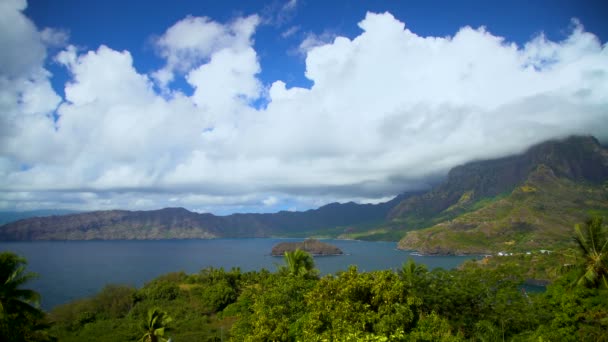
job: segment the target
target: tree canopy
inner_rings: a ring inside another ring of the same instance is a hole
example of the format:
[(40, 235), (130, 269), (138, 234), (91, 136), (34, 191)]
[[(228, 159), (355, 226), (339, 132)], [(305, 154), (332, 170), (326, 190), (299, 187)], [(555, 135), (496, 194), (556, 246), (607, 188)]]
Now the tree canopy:
[(45, 315), (39, 308), (40, 296), (37, 292), (30, 289), (23, 288), (24, 285), (36, 276), (34, 273), (26, 272), (27, 261), (13, 253), (8, 252), (0, 253), (0, 341), (45, 341), (51, 339), (44, 330), (47, 326), (44, 321)]

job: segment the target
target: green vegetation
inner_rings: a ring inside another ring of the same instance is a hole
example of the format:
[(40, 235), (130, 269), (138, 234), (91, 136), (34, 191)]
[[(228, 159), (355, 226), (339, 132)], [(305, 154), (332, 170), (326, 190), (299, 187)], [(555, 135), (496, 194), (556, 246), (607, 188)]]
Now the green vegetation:
[[(60, 341), (179, 341), (477, 341), (608, 341), (608, 288), (604, 281), (608, 264), (605, 247), (607, 228), (600, 219), (594, 219), (575, 229), (579, 251), (570, 250), (487, 258), (480, 261), (471, 261), (454, 270), (435, 269), (431, 271), (410, 259), (397, 271), (392, 270), (361, 272), (354, 266), (336, 274), (319, 277), (312, 256), (300, 250), (286, 253), (284, 262), (275, 273), (264, 270), (253, 272), (207, 268), (195, 274), (169, 273), (156, 279), (139, 289), (124, 286), (110, 285), (93, 297), (66, 304), (56, 308), (47, 315), (52, 327), (30, 324), (21, 324), (22, 341), (38, 341), (54, 336)], [(10, 269), (13, 275), (17, 269), (20, 277), (5, 277), (4, 281), (29, 278), (23, 273), (23, 260), (11, 254), (2, 254), (2, 269)], [(521, 285), (530, 277), (552, 281), (543, 293), (526, 292)], [(2, 306), (5, 311), (11, 306), (12, 313), (30, 311), (32, 306), (25, 306), (25, 311), (15, 310), (10, 300), (26, 299), (2, 288)], [(3, 334), (15, 325), (3, 316)], [(40, 315), (30, 322), (40, 322), (44, 314), (37, 310)], [(3, 335), (1, 340), (19, 341)]]
[[(484, 200), (484, 205), (475, 210), (462, 214), (455, 218), (443, 221), (429, 228), (408, 232), (399, 244), (399, 248), (416, 250), (429, 254), (482, 254), (502, 252), (523, 253), (542, 249), (557, 250), (576, 247), (572, 238), (572, 225), (585, 220), (589, 212), (602, 213), (608, 210), (608, 188), (557, 177), (552, 170), (541, 165), (531, 173), (526, 181), (508, 194), (499, 196), (491, 200)], [(471, 208), (477, 208), (474, 203)]]
[(285, 265), (280, 267), (280, 272), (293, 276), (310, 278), (314, 278), (318, 276), (318, 271), (314, 267), (314, 260), (312, 256), (308, 253), (297, 248), (294, 252), (285, 252), (284, 255), (285, 261)]
[(575, 227), (576, 233), (575, 240), (584, 259), (582, 266), (581, 275), (576, 284), (598, 287), (596, 286), (603, 286), (608, 289), (608, 232), (603, 227), (603, 219), (599, 217), (594, 217), (586, 222), (584, 228), (577, 224)]
[(313, 239), (310, 238), (300, 242), (281, 242), (272, 247), (271, 256), (283, 256), (285, 252), (292, 252), (296, 250), (301, 250), (316, 256), (339, 255), (344, 253), (337, 247), (328, 243)]
[(573, 267), (569, 265), (575, 265), (582, 262), (581, 258), (577, 257), (576, 251), (572, 249), (566, 249), (557, 251), (543, 253), (541, 252), (519, 253), (511, 255), (497, 256), (487, 256), (479, 260), (473, 260), (465, 262), (465, 266), (471, 263), (477, 264), (478, 266), (488, 270), (494, 270), (501, 267), (507, 267), (512, 269), (524, 278), (528, 284), (541, 284), (553, 283), (562, 277), (565, 271)]
[(0, 254), (0, 341), (48, 341), (52, 340), (45, 330), (47, 326), (44, 320), (44, 313), (38, 308), (40, 297), (38, 293), (32, 290), (22, 288), (23, 285), (33, 278), (36, 274), (25, 272), (26, 260), (12, 253), (5, 252)]
[[(368, 341), (536, 341), (545, 340), (576, 341), (606, 341), (603, 332), (608, 326), (608, 290), (600, 286), (573, 286), (573, 279), (578, 279), (577, 271), (573, 269), (556, 277), (556, 281), (543, 293), (527, 293), (520, 288), (524, 278), (520, 268), (510, 263), (488, 267), (480, 263), (467, 263), (461, 269), (448, 271), (441, 269), (430, 271), (410, 260), (397, 272), (391, 271), (359, 272), (355, 266), (341, 273), (319, 277), (304, 271), (309, 263), (305, 253), (287, 256), (285, 265), (276, 274), (266, 271), (242, 273), (238, 270), (205, 269), (198, 274), (189, 275), (178, 273), (166, 275), (134, 292), (130, 311), (117, 312), (99, 311), (80, 322), (60, 315), (69, 308), (84, 316), (88, 309), (73, 302), (55, 310), (49, 315), (55, 323), (51, 331), (63, 341), (92, 340), (138, 340), (142, 331), (136, 323), (150, 319), (150, 308), (159, 308), (175, 319), (171, 323), (172, 330), (163, 334), (175, 341)], [(98, 301), (102, 297), (113, 302), (110, 296), (98, 296), (92, 301)], [(113, 306), (99, 303), (103, 307), (108, 310)]]
[(141, 337), (141, 342), (163, 342), (168, 340), (163, 338), (167, 326), (172, 320), (165, 311), (161, 311), (157, 308), (149, 310), (146, 320), (142, 322), (142, 327), (145, 332), (142, 338)]
[(234, 214), (226, 216), (193, 213), (183, 208), (170, 208), (148, 211), (111, 210), (59, 216), (30, 218), (0, 226), (0, 240), (80, 240), (103, 239), (163, 239), (265, 237), (334, 238), (376, 241), (400, 241), (400, 247), (430, 254), (471, 254), (504, 252), (517, 253), (545, 249), (553, 250), (575, 247), (570, 235), (573, 225), (584, 220), (588, 215), (608, 217), (608, 150), (591, 136), (575, 136), (560, 140), (548, 141), (532, 147), (524, 153), (491, 160), (474, 161), (451, 169), (444, 181), (428, 191), (404, 193), (387, 202), (378, 204), (332, 203), (313, 210), (298, 212), (283, 211), (271, 214)]

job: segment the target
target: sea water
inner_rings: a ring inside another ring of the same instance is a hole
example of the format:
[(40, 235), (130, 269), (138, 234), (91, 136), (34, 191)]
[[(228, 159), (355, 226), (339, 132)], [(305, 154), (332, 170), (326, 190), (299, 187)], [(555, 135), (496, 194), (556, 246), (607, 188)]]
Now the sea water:
[[(281, 257), (270, 256), (271, 248), (281, 241), (298, 241), (302, 239), (261, 239), (172, 240), (148, 241), (71, 241), (0, 242), (0, 252), (9, 251), (19, 254), (28, 260), (27, 270), (36, 273), (40, 276), (26, 286), (42, 294), (42, 307), (47, 310), (69, 301), (93, 295), (108, 284), (125, 284), (139, 287), (160, 275), (171, 272), (182, 271), (193, 274), (206, 267), (223, 268), (227, 270), (233, 267), (238, 267), (243, 271), (259, 270), (263, 268), (274, 272), (283, 261)], [(426, 264), (430, 270), (437, 267), (451, 269), (474, 257), (454, 256), (421, 256), (409, 251), (396, 250), (396, 242), (373, 242), (342, 240), (322, 240), (341, 248), (345, 255), (335, 256), (315, 257), (315, 264), (322, 274), (334, 273), (346, 269), (351, 265), (356, 265), (360, 271), (369, 271), (385, 269), (398, 269), (409, 258), (413, 258), (416, 262)]]

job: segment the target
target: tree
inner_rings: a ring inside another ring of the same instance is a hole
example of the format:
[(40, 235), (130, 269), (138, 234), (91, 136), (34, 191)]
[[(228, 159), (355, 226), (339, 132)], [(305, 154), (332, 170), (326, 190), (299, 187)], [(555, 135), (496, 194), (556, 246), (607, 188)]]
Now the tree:
[(314, 268), (315, 266), (313, 257), (308, 253), (297, 248), (294, 252), (285, 252), (285, 264), (281, 270), (293, 276), (313, 278), (317, 277), (318, 271)]
[(23, 285), (36, 276), (36, 274), (25, 271), (27, 261), (13, 253), (8, 252), (0, 253), (0, 340), (20, 341), (48, 339), (44, 331), (48, 326), (43, 322), (44, 314), (38, 307), (40, 302), (40, 296), (36, 291), (22, 288)]
[(351, 266), (347, 271), (341, 272), (335, 276), (329, 275), (320, 279), (315, 287), (306, 296), (307, 312), (302, 319), (302, 336), (297, 340), (314, 341), (370, 341), (377, 340), (402, 341), (406, 339), (405, 335), (415, 326), (421, 302), (419, 298), (410, 295), (405, 284), (395, 272), (387, 270), (363, 273), (359, 273), (355, 266)]
[(0, 315), (4, 316), (17, 313), (28, 312), (36, 314), (43, 314), (37, 307), (40, 301), (40, 295), (36, 292), (32, 290), (19, 288), (24, 284), (37, 276), (33, 273), (25, 273), (26, 260), (10, 252), (0, 253)]
[(142, 323), (142, 328), (146, 331), (140, 340), (142, 342), (152, 342), (167, 341), (163, 337), (168, 324), (173, 320), (169, 317), (167, 313), (157, 308), (155, 308), (148, 311), (147, 319)]
[(586, 221), (584, 226), (577, 224), (575, 227), (575, 240), (584, 259), (581, 274), (576, 283), (578, 286), (598, 287), (603, 286), (608, 289), (608, 233), (603, 225), (603, 219), (600, 217), (595, 217)]
[(403, 264), (401, 269), (399, 273), (401, 277), (404, 281), (410, 288), (414, 286), (417, 280), (423, 275), (428, 272), (426, 265), (422, 264), (416, 264), (412, 258), (408, 258), (407, 262)]
[(231, 336), (233, 341), (295, 341), (303, 340), (299, 337), (301, 329), (300, 323), (302, 316), (306, 311), (306, 303), (305, 296), (316, 284), (318, 280), (277, 274), (272, 274), (245, 289), (235, 305), (243, 309), (237, 314), (238, 320), (231, 328)]

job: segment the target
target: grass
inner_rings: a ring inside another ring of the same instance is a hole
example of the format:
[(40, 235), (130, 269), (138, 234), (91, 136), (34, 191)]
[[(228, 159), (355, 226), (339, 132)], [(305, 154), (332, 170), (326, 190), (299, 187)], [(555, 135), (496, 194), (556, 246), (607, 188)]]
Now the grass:
[(574, 224), (582, 222), (592, 215), (608, 217), (608, 191), (605, 187), (562, 179), (547, 177), (531, 177), (526, 183), (510, 192), (493, 198), (483, 199), (470, 206), (471, 210), (453, 219), (445, 219), (445, 216), (438, 216), (442, 221), (428, 228), (408, 233), (400, 242), (400, 248), (418, 250), (422, 252), (430, 252), (438, 250), (459, 253), (494, 253), (499, 251), (522, 252), (538, 249), (553, 249), (573, 246), (571, 238)]

